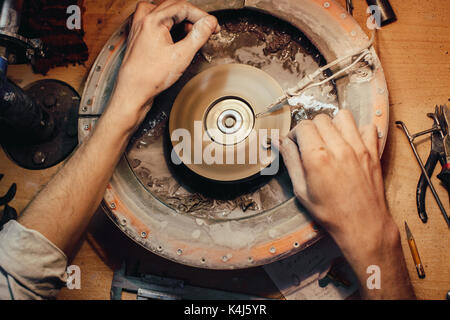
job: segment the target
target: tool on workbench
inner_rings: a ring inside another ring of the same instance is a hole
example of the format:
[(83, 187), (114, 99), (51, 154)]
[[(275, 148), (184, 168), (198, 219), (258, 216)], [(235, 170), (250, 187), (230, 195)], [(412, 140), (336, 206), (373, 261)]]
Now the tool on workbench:
[(28, 169), (44, 169), (56, 165), (68, 157), (78, 144), (78, 112), (80, 97), (76, 91), (66, 83), (56, 80), (40, 80), (29, 85), (23, 90), (7, 78), (8, 61), (0, 55), (0, 142), (7, 155), (19, 165)]
[[(450, 150), (445, 148), (444, 142), (448, 137), (448, 125), (445, 116), (445, 112), (448, 112), (448, 108), (444, 106), (438, 107), (436, 105), (435, 113), (431, 113), (426, 115), (434, 120), (433, 129), (437, 130), (431, 134), (431, 149), (430, 154), (426, 162), (425, 167), (428, 176), (431, 177), (438, 162), (442, 165), (442, 173), (438, 176), (449, 191), (450, 183), (450, 161), (447, 156)], [(425, 205), (426, 193), (428, 186), (426, 178), (422, 172), (417, 188), (416, 197), (418, 213), (421, 220), (425, 223), (427, 222), (428, 218)], [(443, 130), (439, 130), (440, 127)]]
[(111, 300), (121, 300), (123, 291), (137, 294), (137, 300), (270, 300), (270, 299), (238, 293), (224, 291), (187, 285), (184, 281), (147, 274), (139, 276), (130, 276), (126, 274), (126, 263), (123, 263), (121, 268), (115, 271), (113, 277), (110, 294), (111, 294)]
[[(371, 37), (367, 45), (346, 56), (339, 58), (328, 64), (307, 75), (300, 80), (295, 87), (290, 88), (285, 91), (284, 95), (278, 98), (274, 103), (270, 105), (262, 112), (255, 114), (256, 118), (275, 112), (285, 107), (287, 102), (292, 98), (300, 96), (305, 90), (315, 87), (317, 87), (336, 79), (341, 76), (343, 76), (358, 65), (359, 63), (364, 61), (366, 65), (370, 65), (372, 60), (370, 48), (372, 47), (375, 39), (375, 30), (373, 30)], [(350, 59), (354, 59), (347, 66), (342, 67), (324, 80), (314, 81), (327, 70), (337, 66), (349, 60)]]
[[(433, 128), (411, 135), (404, 122), (400, 121), (396, 121), (396, 124), (402, 128), (409, 141), (411, 147), (422, 171), (421, 181), (425, 180), (431, 191), (449, 228), (450, 228), (450, 220), (430, 177), (430, 172), (435, 171), (432, 167), (433, 162), (442, 159), (442, 155), (437, 156), (436, 152), (440, 154), (450, 151), (450, 149), (445, 147), (443, 152), (439, 147), (439, 139), (443, 140), (442, 147), (449, 142), (448, 127), (448, 119), (449, 111), (447, 106), (442, 106), (437, 108), (434, 114), (429, 114), (428, 116), (433, 118), (435, 122)], [(415, 139), (426, 134), (432, 134), (432, 145), (434, 145), (434, 151), (431, 152), (428, 163), (429, 167), (427, 169), (419, 155), (414, 143)], [(417, 198), (419, 216), (423, 222), (427, 216), (423, 209), (424, 207), (424, 198), (425, 188), (424, 190), (420, 181), (419, 186), (421, 189), (417, 191)], [(443, 172), (438, 176), (446, 187), (448, 188), (449, 182), (449, 162), (450, 158), (447, 157), (443, 162)], [(438, 134), (435, 137), (434, 134)]]
[(408, 245), (409, 245), (413, 260), (415, 264), (418, 276), (421, 279), (425, 278), (425, 273), (421, 259), (418, 250), (415, 240), (405, 220), (405, 228), (407, 237)]
[[(0, 214), (0, 229), (8, 222), (11, 220), (16, 220), (18, 216), (17, 211), (13, 208), (9, 206), (9, 204), (13, 199), (16, 193), (17, 189), (17, 186), (14, 182), (10, 187), (6, 194), (4, 196), (0, 197), (0, 207), (4, 206), (3, 210)], [(4, 176), (3, 174), (0, 174), (0, 180), (2, 180)]]
[(396, 15), (389, 1), (390, 0), (366, 0), (368, 6), (376, 6), (378, 7), (381, 27), (382, 27), (391, 23), (395, 22), (397, 19)]
[(30, 39), (23, 36), (19, 33), (23, 3), (23, 1), (3, 0), (0, 4), (0, 55), (6, 58), (10, 64), (19, 64), (27, 62), (33, 62), (37, 56), (44, 57), (45, 55), (45, 50), (41, 39)]

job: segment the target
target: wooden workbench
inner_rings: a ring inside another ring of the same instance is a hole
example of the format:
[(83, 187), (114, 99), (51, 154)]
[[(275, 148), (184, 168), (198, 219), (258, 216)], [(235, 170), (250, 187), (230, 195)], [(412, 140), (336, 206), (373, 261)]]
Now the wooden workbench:
[[(411, 1), (391, 0), (399, 21), (378, 31), (376, 46), (383, 65), (390, 93), (390, 131), (383, 161), (387, 197), (392, 214), (401, 231), (403, 246), (410, 275), (418, 297), (422, 299), (443, 299), (450, 288), (450, 233), (431, 194), (427, 193), (428, 224), (422, 224), (417, 215), (415, 201), (415, 190), (420, 171), (404, 135), (393, 123), (397, 120), (403, 120), (413, 132), (429, 128), (433, 122), (425, 117), (427, 112), (432, 112), (436, 104), (450, 103), (450, 22), (450, 8), (446, 0)], [(275, 296), (277, 291), (261, 268), (244, 271), (201, 271), (172, 263), (146, 252), (123, 235), (116, 228), (100, 211), (94, 218), (72, 262), (82, 268), (82, 289), (70, 291), (65, 288), (60, 295), (60, 299), (108, 299), (113, 270), (119, 266), (121, 261), (130, 256), (140, 257), (141, 263), (146, 265), (148, 271), (164, 275), (170, 270), (170, 276), (188, 279), (194, 283), (201, 283), (201, 278), (208, 278), (211, 286), (236, 291), (244, 291)], [(135, 1), (109, 0), (85, 0), (86, 11), (83, 22), (86, 33), (85, 39), (91, 56), (85, 66), (52, 69), (46, 77), (64, 80), (81, 93), (91, 65), (104, 44), (112, 33), (135, 8)], [(11, 205), (21, 211), (58, 170), (60, 166), (42, 171), (30, 171), (19, 168), (0, 151), (0, 172), (6, 175), (0, 183), (0, 194), (5, 193), (12, 182), (18, 183), (17, 196)], [(416, 239), (427, 275), (425, 280), (418, 279), (406, 241), (403, 224), (406, 219)], [(42, 76), (33, 74), (29, 66), (10, 66), (9, 77), (21, 86), (42, 78)], [(364, 26), (367, 18), (364, 1), (355, 1), (355, 18)], [(430, 147), (429, 139), (422, 139), (418, 145), (422, 156), (426, 157)], [(448, 195), (440, 185), (438, 191), (446, 208), (450, 210)], [(339, 0), (340, 4), (345, 5), (345, 0)]]

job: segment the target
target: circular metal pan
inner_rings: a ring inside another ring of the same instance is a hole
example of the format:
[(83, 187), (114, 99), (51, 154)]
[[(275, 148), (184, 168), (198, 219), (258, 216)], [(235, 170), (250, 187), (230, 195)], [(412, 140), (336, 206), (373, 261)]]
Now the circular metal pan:
[[(293, 198), (277, 207), (258, 215), (238, 220), (211, 221), (177, 213), (152, 194), (138, 181), (125, 156), (118, 165), (105, 194), (105, 208), (109, 216), (122, 231), (135, 241), (150, 251), (166, 258), (183, 264), (210, 269), (227, 269), (244, 268), (266, 264), (291, 255), (319, 240), (323, 234), (316, 226), (302, 206)], [(249, 0), (245, 1), (225, 1), (198, 0), (191, 2), (207, 11), (230, 9), (253, 9), (276, 17), (303, 31), (328, 62), (348, 54), (367, 43), (368, 38), (353, 18), (339, 5), (334, 1), (310, 0), (298, 1), (294, 0), (272, 1)], [(340, 107), (351, 110), (360, 126), (373, 122), (379, 128), (380, 148), (383, 149), (387, 138), (389, 106), (387, 88), (383, 71), (375, 51), (372, 49), (374, 67), (363, 75), (353, 75), (336, 81)], [(126, 42), (126, 22), (110, 39), (96, 61), (87, 80), (80, 108), (79, 133), (80, 140), (85, 139), (106, 106), (114, 86), (116, 76), (122, 60)]]

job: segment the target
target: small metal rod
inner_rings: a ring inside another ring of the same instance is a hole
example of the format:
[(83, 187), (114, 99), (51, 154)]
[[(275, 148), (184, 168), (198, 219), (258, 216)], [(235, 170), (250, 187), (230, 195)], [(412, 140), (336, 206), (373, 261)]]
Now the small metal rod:
[[(408, 139), (415, 156), (426, 179), (432, 193), (442, 213), (447, 224), (448, 228), (450, 228), (450, 220), (437, 193), (431, 180), (427, 173), (427, 172), (414, 144), (414, 140), (418, 135), (422, 135), (426, 133), (421, 133), (411, 136), (404, 122), (400, 121), (396, 121), (396, 124), (401, 126)], [(427, 129), (428, 133), (435, 132), (436, 129), (433, 130), (428, 130)]]
[(426, 130), (415, 134), (411, 136), (413, 142), (416, 138), (417, 138), (424, 135), (437, 132), (439, 131), (440, 133), (441, 129), (439, 128), (434, 128), (432, 129)]

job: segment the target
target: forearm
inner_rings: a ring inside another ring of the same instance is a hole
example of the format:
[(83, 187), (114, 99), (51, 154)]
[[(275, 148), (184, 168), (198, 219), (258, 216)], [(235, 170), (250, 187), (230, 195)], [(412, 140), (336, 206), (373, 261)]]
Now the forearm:
[(133, 131), (135, 119), (130, 120), (116, 112), (120, 108), (114, 105), (117, 100), (113, 100), (112, 104), (99, 121), (89, 139), (82, 144), (54, 178), (30, 204), (20, 218), (19, 222), (29, 228), (37, 230), (65, 252), (70, 253), (88, 224), (91, 217), (100, 203), (105, 191), (108, 182), (122, 154)]
[[(392, 221), (384, 225), (384, 232), (375, 233), (352, 237), (347, 234), (344, 239), (337, 237), (336, 241), (355, 272), (360, 283), (360, 292), (363, 299), (385, 299), (389, 300), (400, 299), (414, 299), (415, 295), (410, 281), (401, 245), (400, 236), (397, 226)], [(379, 276), (379, 288), (377, 288), (375, 278)]]

